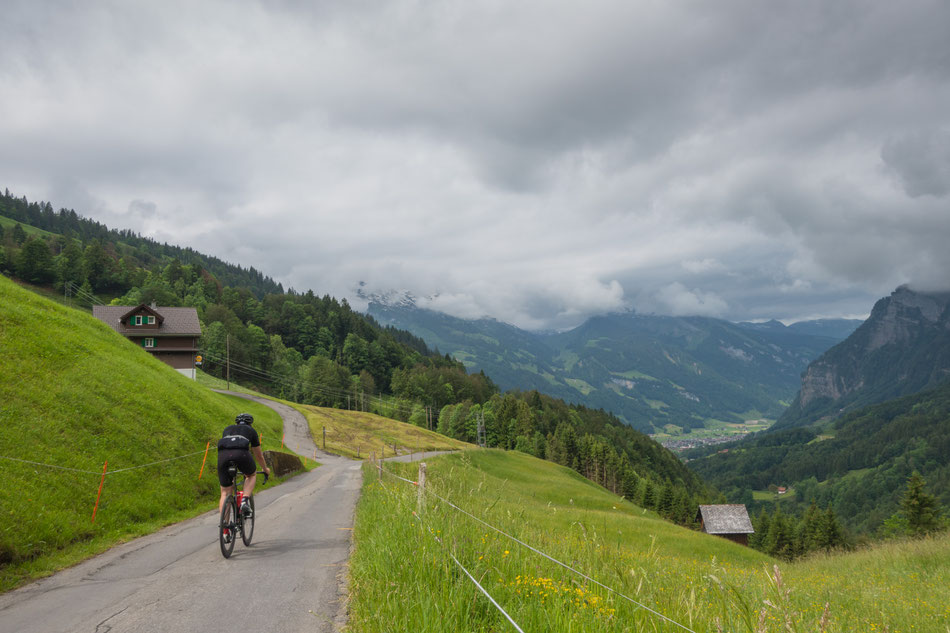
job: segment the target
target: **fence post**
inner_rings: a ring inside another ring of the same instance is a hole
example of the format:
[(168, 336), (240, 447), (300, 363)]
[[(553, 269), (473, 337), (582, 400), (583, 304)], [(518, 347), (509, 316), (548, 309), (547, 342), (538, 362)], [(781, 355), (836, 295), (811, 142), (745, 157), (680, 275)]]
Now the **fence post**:
[(361, 446), (358, 446), (357, 455), (358, 460), (360, 457)]
[(424, 495), (426, 476), (426, 462), (420, 462), (417, 483), (418, 490), (417, 505), (417, 513), (421, 516), (425, 507)]
[(322, 449), (326, 451), (326, 428), (324, 425), (323, 430), (323, 442)]
[(210, 439), (207, 444), (206, 449), (201, 467), (199, 474), (198, 480), (200, 481), (202, 476), (208, 453), (210, 446)]
[(94, 523), (98, 507), (100, 500), (105, 477), (107, 468), (107, 459), (104, 463), (103, 470), (98, 490), (97, 497), (92, 516), (91, 522)]

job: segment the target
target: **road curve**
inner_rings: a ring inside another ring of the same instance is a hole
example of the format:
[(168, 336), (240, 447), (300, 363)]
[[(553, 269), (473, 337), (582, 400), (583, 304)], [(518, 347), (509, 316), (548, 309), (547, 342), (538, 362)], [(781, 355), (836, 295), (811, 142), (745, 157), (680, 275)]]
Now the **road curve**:
[[(354, 511), (362, 480), (360, 462), (317, 452), (321, 467), (274, 487), (261, 488), (255, 496), (258, 516), (253, 545), (247, 548), (239, 541), (230, 560), (223, 559), (217, 543), (217, 512), (211, 512), (116, 547), (65, 571), (0, 596), (0, 631), (21, 633), (78, 632), (92, 633), (209, 631), (338, 632), (345, 622), (345, 572), (349, 555)], [(315, 448), (302, 415), (289, 407), (262, 399), (263, 403), (279, 411), (284, 418), (287, 446), (310, 458)]]

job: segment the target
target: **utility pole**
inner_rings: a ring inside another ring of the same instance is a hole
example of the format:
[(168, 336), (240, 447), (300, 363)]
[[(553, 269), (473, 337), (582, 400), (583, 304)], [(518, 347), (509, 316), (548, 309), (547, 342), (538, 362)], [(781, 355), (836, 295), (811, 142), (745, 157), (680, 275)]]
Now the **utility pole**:
[(486, 433), (485, 428), (484, 417), (483, 412), (479, 411), (478, 415), (477, 424), (477, 443), (481, 448), (486, 448)]

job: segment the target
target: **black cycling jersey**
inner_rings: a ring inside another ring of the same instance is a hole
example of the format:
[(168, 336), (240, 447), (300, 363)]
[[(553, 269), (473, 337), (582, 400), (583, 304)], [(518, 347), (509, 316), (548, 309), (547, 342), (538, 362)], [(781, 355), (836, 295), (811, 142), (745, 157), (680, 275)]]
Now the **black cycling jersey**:
[[(232, 424), (225, 428), (222, 434), (223, 439), (232, 436), (241, 436), (248, 439), (250, 447), (257, 447), (261, 446), (259, 436), (255, 429), (251, 426), (246, 424)], [(233, 445), (225, 445), (219, 441), (218, 446), (219, 450), (234, 447)]]

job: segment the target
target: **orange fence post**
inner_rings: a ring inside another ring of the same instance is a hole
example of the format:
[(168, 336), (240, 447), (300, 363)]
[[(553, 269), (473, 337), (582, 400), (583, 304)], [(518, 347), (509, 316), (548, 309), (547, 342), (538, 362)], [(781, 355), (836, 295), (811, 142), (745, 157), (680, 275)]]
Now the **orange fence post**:
[(206, 449), (201, 467), (199, 474), (198, 480), (200, 480), (202, 476), (208, 453), (210, 446), (210, 439), (207, 444)]
[(281, 450), (283, 450), (284, 446), (284, 435), (282, 435), (281, 446)]
[(100, 500), (105, 477), (107, 468), (107, 459), (104, 463), (103, 470), (98, 490), (97, 497), (92, 516), (91, 522), (94, 523), (98, 507)]
[(262, 446), (263, 446), (264, 439), (264, 434), (262, 433), (259, 434), (259, 439)]

